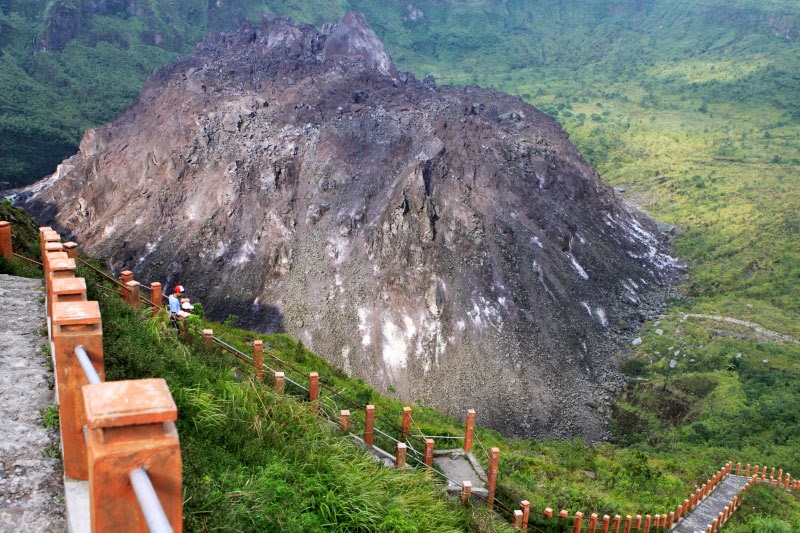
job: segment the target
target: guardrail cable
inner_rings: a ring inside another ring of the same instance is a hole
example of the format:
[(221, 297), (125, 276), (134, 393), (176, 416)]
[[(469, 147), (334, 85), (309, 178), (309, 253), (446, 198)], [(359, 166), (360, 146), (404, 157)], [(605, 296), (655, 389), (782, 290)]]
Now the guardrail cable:
[(44, 267), (42, 263), (31, 258), (12, 252), (12, 256), (23, 260), (36, 265), (40, 267)]

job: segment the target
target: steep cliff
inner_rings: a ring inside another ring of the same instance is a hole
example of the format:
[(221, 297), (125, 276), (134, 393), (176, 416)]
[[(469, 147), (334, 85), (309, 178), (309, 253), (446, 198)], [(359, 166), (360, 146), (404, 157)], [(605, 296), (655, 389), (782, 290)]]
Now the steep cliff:
[(432, 79), (420, 81), (396, 68), (361, 15), (350, 13), (336, 25), (317, 29), (270, 16), (233, 34), (215, 35), (200, 44), (195, 53), (154, 74), (131, 109), (107, 128), (87, 131), (77, 155), (65, 161), (54, 175), (32, 188), (25, 204), (45, 221), (74, 236), (84, 249), (107, 259), (113, 269), (131, 268), (142, 281), (182, 282), (215, 318), (237, 313), (246, 325), (259, 329), (285, 329), (328, 360), (380, 387), (459, 415), (471, 406), (479, 410), (481, 423), (515, 434), (603, 436), (607, 395), (621, 382), (614, 366), (615, 341), (658, 305), (673, 265), (661, 251), (652, 221), (622, 204), (575, 149), (557, 123), (517, 97), (478, 87), (437, 87)]

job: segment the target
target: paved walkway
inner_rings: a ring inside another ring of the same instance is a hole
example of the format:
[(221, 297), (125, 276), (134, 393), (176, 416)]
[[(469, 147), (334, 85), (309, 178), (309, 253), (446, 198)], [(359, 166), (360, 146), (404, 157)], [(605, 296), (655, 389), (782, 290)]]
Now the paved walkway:
[(673, 533), (705, 533), (706, 529), (718, 516), (732, 500), (737, 493), (741, 490), (748, 481), (748, 478), (731, 474), (725, 477), (713, 492), (694, 509), (677, 527), (673, 529)]
[(54, 391), (50, 388), (53, 378), (46, 355), (42, 350), (47, 338), (40, 333), (45, 321), (42, 281), (0, 274), (0, 532), (34, 531), (39, 532), (65, 531), (62, 469), (59, 453), (58, 431), (45, 429), (42, 425), (40, 412), (54, 403)]

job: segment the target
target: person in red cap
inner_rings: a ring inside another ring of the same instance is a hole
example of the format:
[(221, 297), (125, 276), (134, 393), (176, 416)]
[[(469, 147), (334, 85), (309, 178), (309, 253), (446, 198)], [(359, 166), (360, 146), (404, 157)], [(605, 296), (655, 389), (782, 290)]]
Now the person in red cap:
[(181, 305), (180, 298), (184, 291), (184, 287), (181, 285), (176, 285), (173, 293), (168, 298), (169, 302), (170, 320), (170, 324), (177, 329), (181, 311)]

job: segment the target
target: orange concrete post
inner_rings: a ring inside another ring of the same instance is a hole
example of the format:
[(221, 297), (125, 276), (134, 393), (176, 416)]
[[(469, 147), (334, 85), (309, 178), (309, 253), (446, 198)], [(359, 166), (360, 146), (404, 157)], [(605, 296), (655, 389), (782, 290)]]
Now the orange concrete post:
[(263, 341), (259, 339), (253, 340), (253, 359), (254, 371), (257, 381), (261, 381), (263, 377)]
[(621, 523), (621, 516), (617, 514), (614, 517), (612, 528), (613, 533), (619, 533), (619, 531)]
[(521, 527), (524, 531), (528, 529), (530, 513), (530, 502), (526, 500), (522, 500), (520, 505), (522, 513), (522, 523)]
[(51, 280), (51, 298), (47, 300), (48, 312), (48, 316), (52, 316), (52, 307), (55, 302), (67, 302), (86, 301), (86, 292), (87, 288), (84, 278), (68, 277), (56, 278)]
[(583, 513), (579, 511), (577, 513), (576, 511), (575, 519), (573, 525), (573, 533), (581, 533), (581, 529), (583, 517)]
[(684, 511), (688, 506), (688, 500), (685, 500), (685, 504), (683, 505), (678, 505), (677, 510), (675, 514), (677, 519), (680, 520), (680, 519), (683, 515)]
[(309, 402), (311, 402), (310, 409), (315, 415), (318, 411), (319, 403), (319, 374), (316, 372), (310, 372), (309, 375)]
[(626, 515), (624, 526), (624, 533), (630, 533), (632, 522), (632, 518), (630, 515)]
[(774, 466), (771, 470), (770, 475), (769, 473), (770, 477), (774, 477), (775, 475), (776, 468)]
[(434, 440), (426, 437), (425, 442), (424, 459), (424, 463), (427, 467), (432, 468), (433, 462)]
[[(44, 272), (45, 272), (47, 299), (53, 301), (52, 286), (52, 280), (60, 278), (73, 278), (76, 267), (75, 260), (67, 258), (65, 252), (46, 253), (47, 262)], [(48, 305), (49, 310), (52, 318), (52, 306)]]
[(466, 505), (471, 498), (472, 486), (471, 481), (463, 481), (461, 495), (461, 501), (462, 505)]
[(274, 384), (273, 388), (276, 393), (281, 394), (285, 391), (285, 372), (276, 371), (274, 374)]
[(718, 530), (719, 524), (719, 518), (715, 518), (712, 522), (711, 527), (711, 531), (713, 532)]
[(552, 518), (553, 516), (553, 512), (552, 508), (548, 508), (545, 508), (543, 512), (543, 516), (546, 518)]
[(467, 411), (465, 435), (464, 448), (465, 452), (470, 452), (472, 448), (473, 440), (473, 436), (475, 421), (476, 413), (474, 409), (470, 409)]
[(779, 486), (782, 482), (783, 476), (783, 469), (780, 469), (778, 473), (778, 474), (777, 478)]
[(213, 346), (213, 329), (203, 329), (202, 334), (203, 344), (205, 349), (211, 349)]
[(759, 466), (757, 463), (754, 468), (754, 474), (757, 475), (759, 474)]
[(398, 469), (404, 469), (406, 465), (407, 445), (404, 443), (397, 443), (396, 449), (395, 466)]
[(662, 515), (661, 520), (661, 527), (664, 528), (667, 526), (667, 515), (666, 513)]
[(365, 409), (365, 427), (364, 432), (363, 439), (367, 445), (372, 446), (374, 445), (374, 429), (375, 407), (374, 405), (367, 405)]
[(736, 476), (740, 475), (741, 467), (742, 466), (740, 462), (738, 462), (736, 467), (735, 474)]
[(611, 522), (611, 517), (608, 515), (604, 515), (602, 519), (601, 528), (602, 533), (608, 533), (610, 528)]
[(749, 477), (750, 475), (751, 466), (748, 462), (747, 466), (746, 464), (745, 477)]
[(133, 272), (128, 270), (125, 270), (120, 273), (120, 281), (124, 286), (128, 282), (133, 280)]
[(634, 529), (638, 531), (641, 530), (642, 524), (642, 516), (637, 514), (635, 517), (635, 524)]
[(515, 510), (513, 511), (513, 515), (512, 526), (516, 529), (522, 529), (523, 515), (523, 511), (521, 510)]
[(648, 515), (645, 516), (644, 527), (644, 533), (649, 533), (651, 525), (652, 520), (652, 516), (648, 514)]
[(11, 232), (11, 224), (7, 221), (0, 221), (0, 255), (9, 261), (13, 259), (12, 237)]
[(70, 241), (63, 244), (64, 251), (68, 254), (68, 257), (74, 259), (78, 260), (78, 245), (74, 242)]
[(82, 301), (86, 301), (86, 292), (87, 288), (84, 278), (77, 278), (73, 276), (67, 277), (59, 277), (51, 279), (49, 295), (47, 301), (47, 310), (48, 316), (52, 317), (52, 310), (54, 302)]
[(488, 495), (487, 502), (490, 507), (492, 507), (494, 503), (496, 488), (499, 465), (499, 461), (500, 451), (498, 447), (493, 447), (490, 452), (488, 477), (487, 482)]
[(671, 530), (675, 522), (675, 518), (676, 514), (674, 511), (671, 511), (668, 516), (666, 526), (669, 530)]
[(163, 291), (161, 283), (157, 282), (151, 282), (150, 286), (151, 292), (151, 300), (154, 305), (152, 311), (153, 316), (157, 315), (163, 306)]
[(412, 410), (411, 407), (405, 406), (403, 409), (401, 428), (401, 440), (408, 440), (410, 435), (411, 419), (411, 414)]
[(177, 409), (165, 381), (161, 378), (112, 382), (83, 386), (83, 392), (87, 426), (86, 440), (88, 452), (90, 512), (93, 532), (120, 531), (149, 531), (130, 481), (130, 472), (138, 468), (146, 470), (160, 502), (173, 530), (182, 531), (182, 491), (180, 446), (174, 423), (177, 418)]
[(349, 432), (351, 424), (350, 411), (348, 410), (340, 410), (340, 421), (339, 426), (341, 432), (345, 433)]
[(784, 487), (783, 488), (788, 491), (790, 483), (791, 478), (791, 474), (787, 473), (786, 476), (784, 483)]
[(125, 285), (127, 293), (127, 303), (136, 309), (139, 309), (141, 300), (141, 294), (140, 283), (137, 281), (131, 280), (133, 281), (128, 281)]
[(765, 466), (762, 470), (761, 478), (761, 482), (764, 483), (766, 482), (767, 470), (767, 469)]
[(567, 510), (561, 510), (559, 513), (559, 518), (563, 519), (567, 519), (569, 518), (569, 514)]
[(67, 477), (79, 480), (86, 480), (88, 476), (86, 445), (83, 434), (85, 419), (81, 389), (88, 381), (74, 352), (75, 347), (83, 346), (95, 369), (102, 379), (104, 372), (101, 315), (97, 301), (79, 301), (77, 302), (57, 302), (53, 304), (52, 331), (56, 377), (58, 390), (60, 425), (63, 453), (64, 470)]
[(590, 516), (589, 527), (589, 533), (596, 533), (596, 529), (598, 518), (598, 514), (594, 513)]

